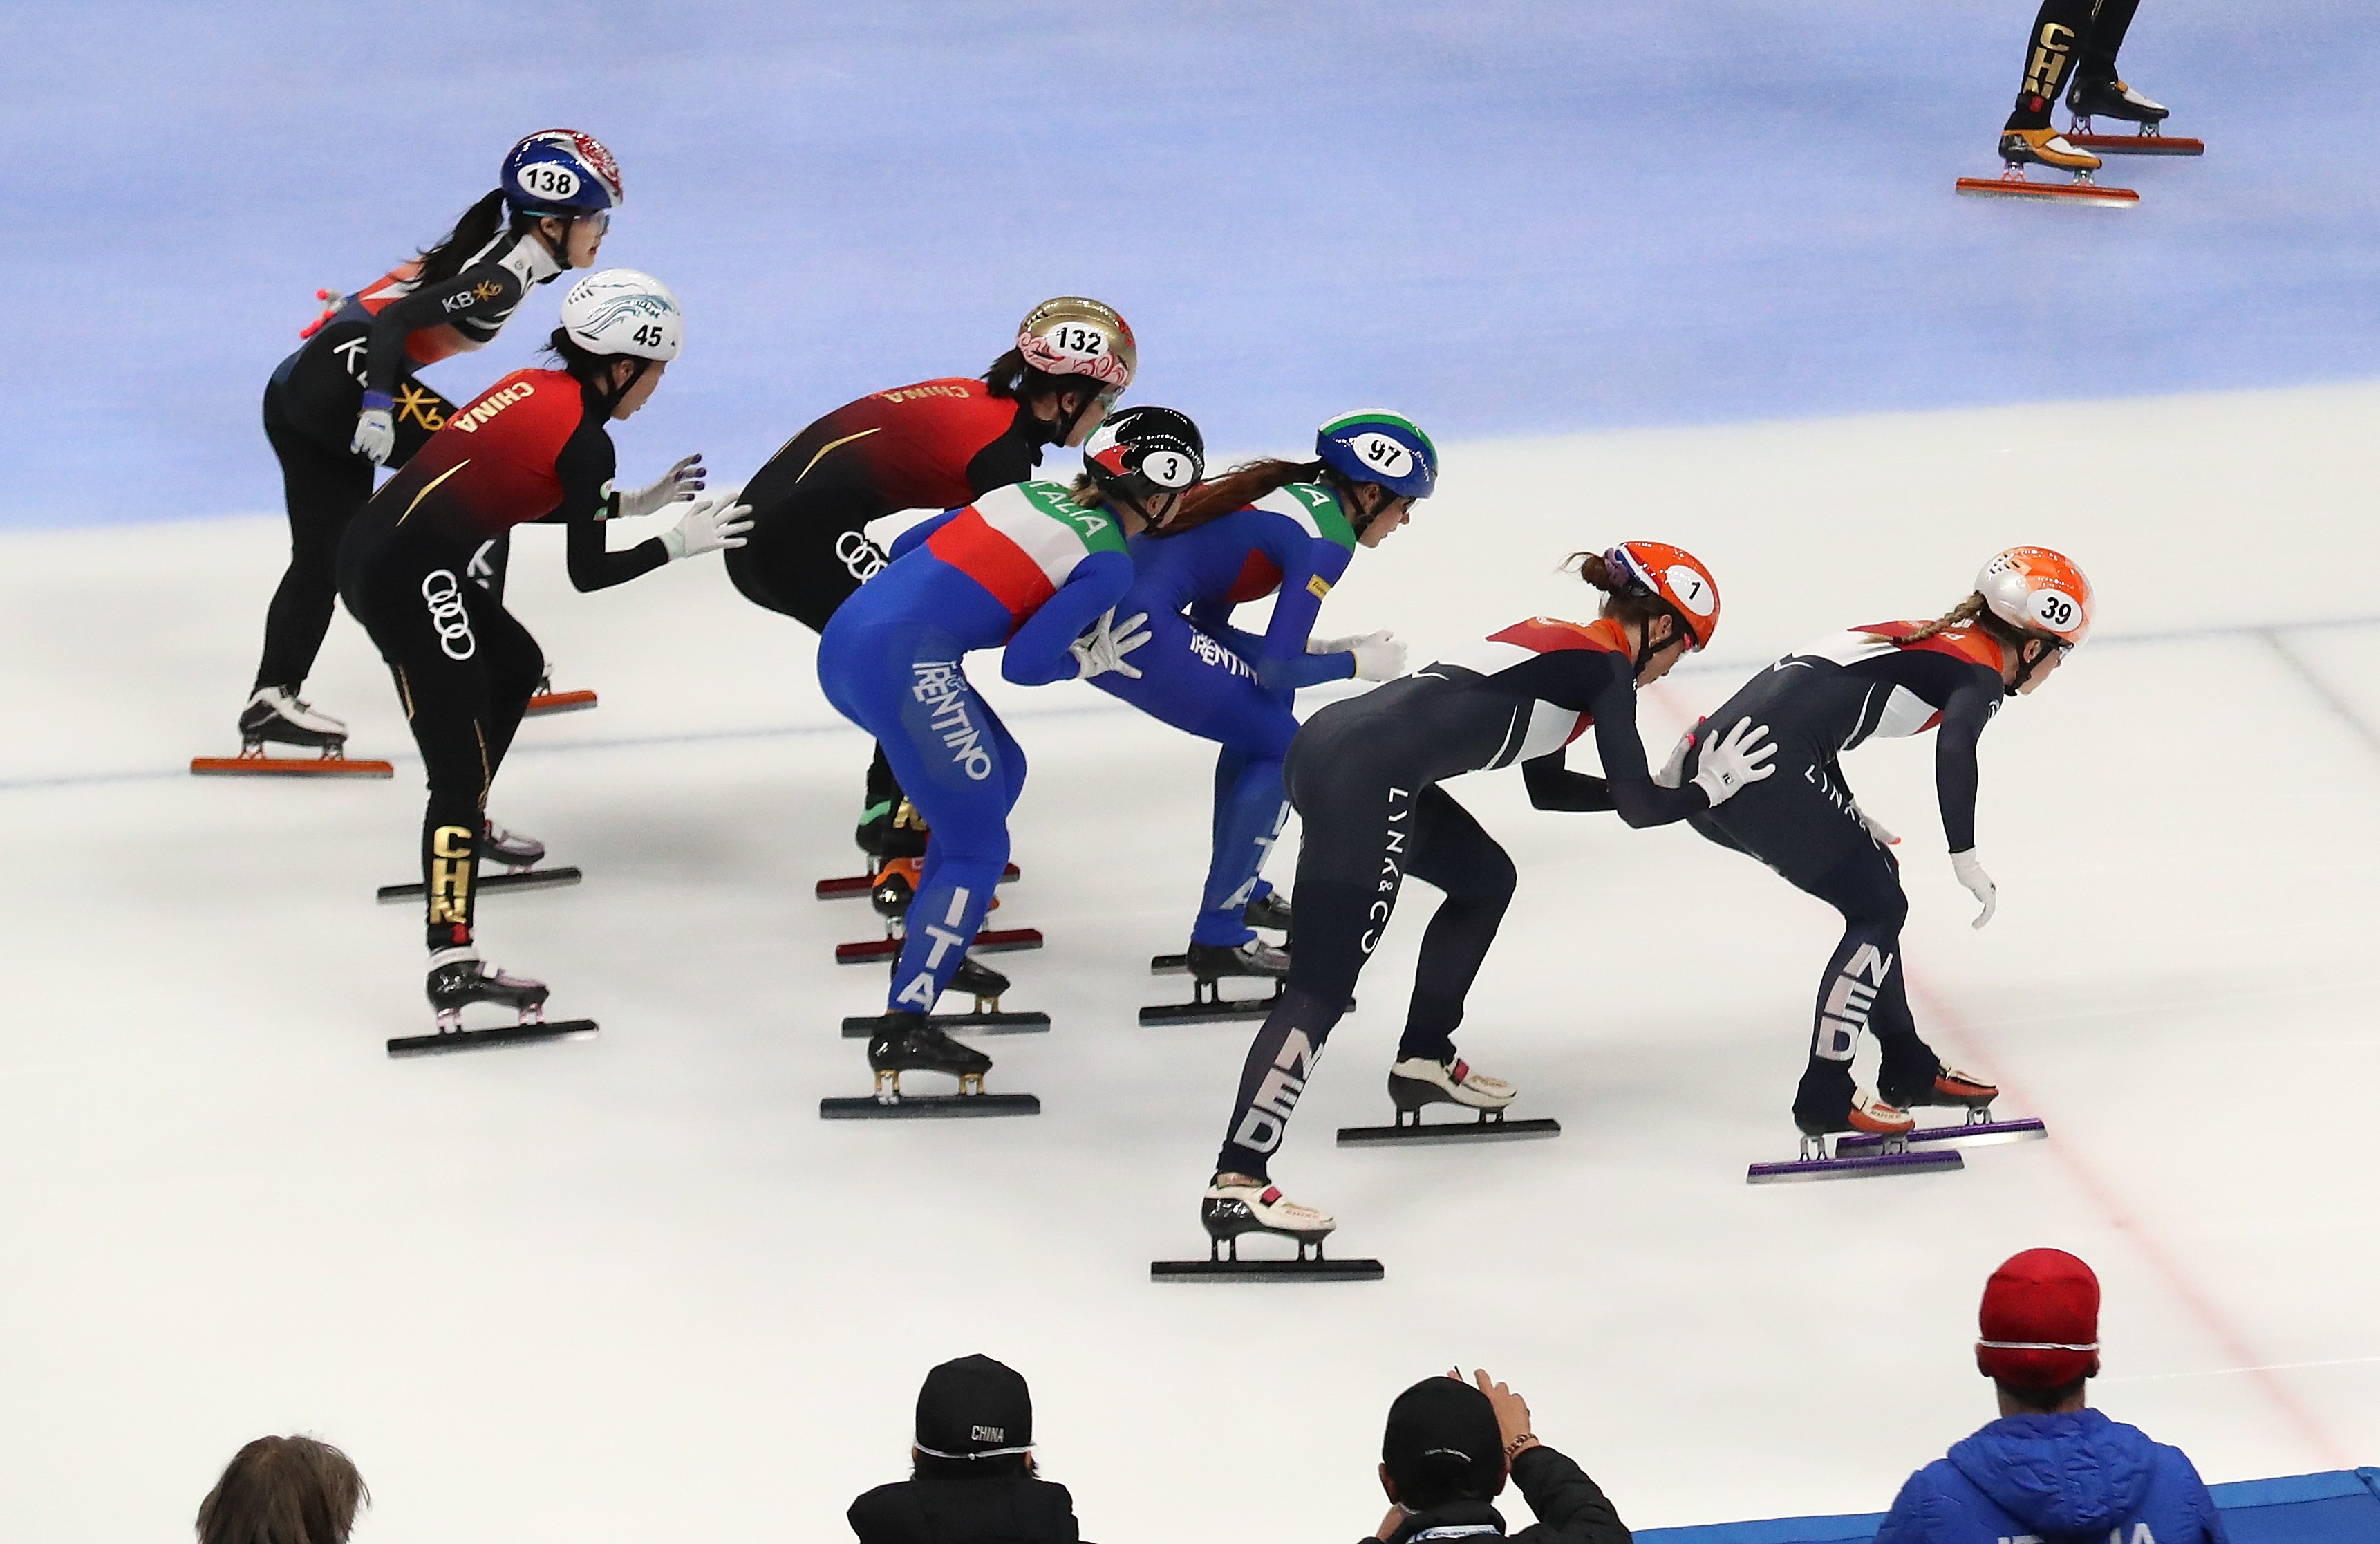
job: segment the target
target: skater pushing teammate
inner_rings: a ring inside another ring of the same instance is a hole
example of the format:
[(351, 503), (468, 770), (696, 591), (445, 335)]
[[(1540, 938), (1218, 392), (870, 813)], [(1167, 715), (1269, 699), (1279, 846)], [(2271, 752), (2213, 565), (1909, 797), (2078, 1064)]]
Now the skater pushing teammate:
[(622, 191), (621, 173), (608, 150), (589, 135), (560, 128), (529, 135), (505, 155), (498, 187), (468, 210), (446, 238), (351, 296), (334, 298), (332, 310), (273, 373), (263, 395), (264, 428), (283, 472), (292, 556), (268, 611), (262, 656), (238, 731), (251, 754), (267, 742), (335, 749), (345, 741), (345, 723), (313, 710), (297, 695), (312, 667), (336, 604), (338, 546), (350, 521), (372, 494), (375, 467), (402, 468), (455, 411), (454, 405), (419, 379), (418, 370), (492, 341), (530, 289), (571, 269), (592, 267)]
[[(1532, 803), (1541, 809), (1616, 811), (1633, 828), (1666, 824), (1706, 812), (1770, 773), (1759, 729), (1722, 715), (1730, 729), (1707, 735), (1700, 770), (1687, 787), (1659, 787), (1649, 774), (1635, 724), (1636, 690), (1709, 641), (1719, 617), (1719, 591), (1706, 568), (1687, 551), (1660, 542), (1633, 541), (1575, 559), (1585, 582), (1603, 593), (1599, 619), (1586, 625), (1532, 617), (1364, 696), (1325, 706), (1299, 731), (1287, 758), (1286, 788), (1304, 822), (1293, 898), (1298, 924), (1286, 990), (1251, 1045), (1201, 1218), (1218, 1249), (1245, 1232), (1269, 1232), (1315, 1245), (1336, 1226), (1325, 1212), (1287, 1201), (1270, 1181), (1268, 1166), (1362, 969), (1390, 921), (1402, 881), (1417, 877), (1446, 895), (1423, 937), (1407, 1022), (1389, 1079), (1401, 1110), (1436, 1102), (1499, 1112), (1516, 1096), (1512, 1085), (1471, 1070), (1452, 1042), (1471, 984), (1497, 932), (1515, 880), (1506, 853), (1439, 784), (1465, 772), (1521, 764)], [(1562, 764), (1567, 743), (1592, 726), (1605, 775), (1572, 772)]]
[[(979, 378), (941, 378), (880, 391), (835, 409), (795, 434), (747, 484), (740, 497), (754, 509), (751, 540), (727, 559), (727, 574), (745, 597), (822, 634), (842, 603), (887, 565), (887, 555), (864, 531), (868, 523), (906, 508), (947, 511), (1032, 477), (1047, 446), (1081, 446), (1129, 385), (1137, 363), (1132, 330), (1111, 308), (1090, 298), (1061, 296), (1035, 307), (1019, 325), (1014, 345)], [(901, 823), (903, 796), (880, 748), (869, 769), (857, 844), (877, 860), (920, 856), (924, 833)]]
[[(1378, 547), (1434, 488), (1439, 460), (1434, 444), (1413, 421), (1383, 409), (1343, 414), (1319, 427), (1312, 461), (1258, 460), (1191, 492), (1174, 520), (1131, 541), (1135, 580), (1121, 609), (1147, 615), (1151, 642), (1135, 656), (1137, 675), (1105, 674), (1094, 685), (1170, 724), (1220, 745), (1215, 777), (1212, 858), (1185, 961), (1204, 1000), (1222, 976), (1281, 978), (1288, 971), (1288, 954), (1259, 941), (1251, 921), (1285, 930), (1289, 906), (1263, 887), (1257, 870), (1289, 812), (1281, 784), (1281, 763), (1298, 726), (1291, 707), (1297, 688), (1336, 679), (1388, 680), (1402, 673), (1404, 648), (1387, 633), (1318, 641), (1310, 637), (1318, 609), (1359, 547)], [(1229, 625), (1235, 605), (1275, 595), (1269, 625), (1260, 638)], [(1176, 1018), (1205, 1017), (1196, 1005)]]
[(544, 664), (539, 646), (495, 596), (469, 581), (468, 562), (480, 544), (518, 524), (557, 515), (565, 527), (569, 577), (582, 592), (622, 583), (674, 560), (736, 544), (744, 511), (710, 499), (693, 504), (674, 529), (618, 553), (607, 551), (603, 521), (625, 512), (613, 486), (616, 455), (605, 425), (632, 416), (650, 398), (682, 344), (682, 313), (662, 282), (636, 270), (610, 269), (582, 279), (565, 298), (550, 345), (562, 368), (516, 371), (454, 413), (354, 520), (339, 553), (340, 593), (386, 659), (427, 771), (429, 795), (420, 847), (430, 954), (427, 990), (443, 1034), (458, 1032), (461, 1009), (483, 1000), (516, 1007), (533, 1021), (548, 993), (542, 983), (505, 975), (480, 958), (473, 936), (476, 865), (482, 852), (487, 796)]
[[(1841, 914), (1845, 930), (1820, 979), (1808, 1062), (1792, 1103), (1793, 1119), (1806, 1139), (1840, 1132), (1900, 1135), (1913, 1128), (1912, 1107), (1988, 1108), (1998, 1088), (1948, 1066), (1919, 1036), (1908, 1003), (1900, 933), (1909, 907), (1888, 833), (1858, 806), (1836, 758), (1869, 739), (1936, 732), (1937, 796), (1954, 874), (1979, 902), (1976, 929), (1992, 919), (1997, 888), (1977, 857), (1974, 823), (1978, 739), (2007, 697), (2035, 691), (2089, 631), (2095, 599), (2088, 580), (2070, 560), (2047, 549), (2017, 546), (1985, 563), (1969, 597), (1937, 620), (1874, 623), (1828, 637), (1766, 669), (1715, 711), (1709, 723), (1750, 719), (1772, 735), (1779, 774), (1691, 821), (1705, 837), (1754, 857)], [(1877, 1096), (1856, 1088), (1851, 1064), (1863, 1028), (1875, 1034), (1882, 1054)], [(1706, 753), (1682, 746), (1687, 774)]]
[[(1135, 407), (1108, 420), (1085, 445), (1085, 476), (1073, 486), (1043, 480), (1005, 486), (902, 533), (883, 571), (845, 601), (828, 624), (818, 652), (820, 687), (838, 711), (873, 735), (934, 836), (927, 849), (882, 1017), (868, 1027), (876, 1099), (823, 1101), (821, 1115), (1029, 1113), (1038, 1106), (1029, 1096), (987, 1097), (981, 1088), (991, 1059), (957, 1042), (929, 1017), (965, 960), (1009, 856), (1007, 820), (1026, 780), (1024, 754), (965, 675), (967, 652), (1002, 648), (1002, 675), (1026, 687), (1136, 670), (1129, 657), (1148, 639), (1138, 616), (1114, 616), (1133, 577), (1125, 538), (1165, 522), (1203, 472), (1203, 445), (1195, 423), (1172, 409)], [(922, 1069), (959, 1077), (962, 1094), (917, 1100), (902, 1092), (900, 1075)]]

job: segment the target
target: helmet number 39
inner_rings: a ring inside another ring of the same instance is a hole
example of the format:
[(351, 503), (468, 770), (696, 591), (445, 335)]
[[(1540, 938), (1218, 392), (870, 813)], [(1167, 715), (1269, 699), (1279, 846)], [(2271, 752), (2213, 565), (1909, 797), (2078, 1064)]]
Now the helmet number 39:
[(2032, 599), (2031, 609), (2035, 619), (2048, 628), (2058, 631), (2070, 626), (2080, 614), (2080, 607), (2072, 598), (2055, 590), (2044, 590), (2035, 592)]

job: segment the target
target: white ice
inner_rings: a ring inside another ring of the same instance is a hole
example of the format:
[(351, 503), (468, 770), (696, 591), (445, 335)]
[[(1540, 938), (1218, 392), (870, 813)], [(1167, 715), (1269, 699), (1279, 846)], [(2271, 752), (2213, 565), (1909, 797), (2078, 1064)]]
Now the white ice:
[[(1902, 1477), (1992, 1414), (1968, 1350), (1984, 1275), (2022, 1246), (2073, 1248), (2107, 1283), (2100, 1403), (2232, 1479), (2380, 1460), (2380, 1325), (2374, 1291), (2380, 741), (2373, 386), (1463, 444), (1415, 525), (1358, 561), (1324, 612), (1329, 632), (1399, 628), (1416, 658), (1530, 613), (1582, 614), (1562, 554), (1632, 535), (1682, 541), (1712, 564), (1728, 602), (1715, 658), (1648, 694), (1653, 750), (1777, 651), (1833, 627), (1945, 608), (1990, 551), (2028, 541), (2071, 552), (2102, 591), (2099, 636), (1987, 735), (1979, 845), (2002, 903), (1982, 933), (1944, 858), (1923, 740), (1863, 748), (1847, 768), (1864, 802), (1903, 834), (1920, 1023), (1954, 1062), (2003, 1081), (2003, 1112), (2046, 1117), (2051, 1141), (1976, 1153), (1955, 1177), (1751, 1189), (1744, 1165), (1792, 1152), (1787, 1109), (1831, 914), (1691, 832), (1530, 811), (1513, 777), (1453, 785), (1519, 860), (1521, 894), (1474, 996), (1463, 1050), (1565, 1127), (1559, 1141), (1426, 1151), (1336, 1150), (1332, 1129), (1385, 1118), (1380, 1084), (1431, 895), (1413, 888), (1275, 1167), (1290, 1192), (1342, 1217), (1334, 1252), (1381, 1258), (1385, 1283), (1293, 1289), (1152, 1286), (1148, 1262), (1203, 1252), (1195, 1212), (1249, 1027), (1138, 1029), (1133, 1009), (1181, 991), (1142, 962), (1183, 942), (1205, 857), (1209, 750), (1081, 687), (990, 690), (1033, 760), (1001, 923), (1045, 930), (1047, 950), (997, 960), (1055, 1032), (991, 1041), (994, 1088), (1039, 1093), (1038, 1120), (824, 1125), (817, 1099), (865, 1091), (863, 1058), (835, 1023), (878, 1001), (880, 974), (832, 966), (829, 946), (874, 929), (865, 906), (815, 902), (812, 881), (856, 868), (848, 839), (867, 743), (822, 703), (807, 633), (741, 601), (708, 559), (590, 598), (568, 591), (552, 531), (520, 537), (514, 605), (598, 712), (526, 725), (492, 808), (588, 871), (581, 888), (487, 902), (480, 931), (494, 958), (554, 982), (556, 1014), (601, 1018), (597, 1040), (392, 1064), (381, 1041), (426, 1027), (415, 914), (371, 904), (371, 886), (408, 877), (420, 808), (417, 761), (381, 784), (196, 781), (188, 756), (226, 753), (283, 542), (277, 517), (0, 537), (8, 972), (0, 1060), (0, 1538), (54, 1544), (176, 1538), (232, 1449), (262, 1431), (314, 1430), (356, 1454), (377, 1497), (363, 1540), (832, 1539), (851, 1495), (902, 1473), (916, 1382), (932, 1362), (980, 1349), (1032, 1380), (1042, 1459), (1098, 1539), (1354, 1538), (1378, 1522), (1377, 1439), (1394, 1392), (1451, 1364), (1508, 1377), (1636, 1526), (1884, 1507)], [(358, 755), (409, 751), (393, 691), (358, 628), (342, 614), (309, 695), (353, 723)]]

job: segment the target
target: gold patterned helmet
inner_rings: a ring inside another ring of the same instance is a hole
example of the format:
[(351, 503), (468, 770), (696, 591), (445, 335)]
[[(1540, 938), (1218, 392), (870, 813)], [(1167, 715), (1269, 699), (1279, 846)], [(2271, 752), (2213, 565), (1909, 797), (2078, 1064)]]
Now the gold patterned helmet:
[(1131, 328), (1111, 307), (1082, 297), (1059, 297), (1037, 305), (1021, 322), (1015, 345), (1027, 366), (1052, 376), (1077, 375), (1087, 377), (1117, 394), (1128, 386), (1136, 370), (1136, 346)]

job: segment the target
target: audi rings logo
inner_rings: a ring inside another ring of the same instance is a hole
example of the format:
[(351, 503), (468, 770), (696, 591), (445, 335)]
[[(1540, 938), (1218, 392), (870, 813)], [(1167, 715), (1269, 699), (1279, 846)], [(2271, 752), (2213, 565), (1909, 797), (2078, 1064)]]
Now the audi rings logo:
[(443, 650), (450, 659), (460, 661), (473, 657), (476, 646), (458, 582), (452, 571), (441, 568), (428, 574), (420, 587)]
[(855, 579), (863, 583), (870, 579), (886, 565), (887, 558), (883, 551), (859, 530), (846, 529), (838, 535), (835, 544), (835, 553)]

